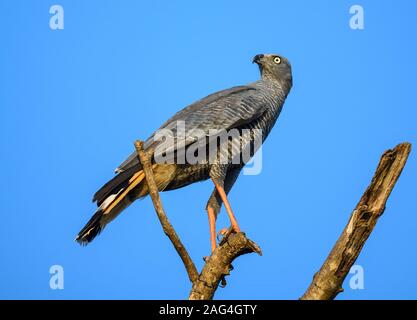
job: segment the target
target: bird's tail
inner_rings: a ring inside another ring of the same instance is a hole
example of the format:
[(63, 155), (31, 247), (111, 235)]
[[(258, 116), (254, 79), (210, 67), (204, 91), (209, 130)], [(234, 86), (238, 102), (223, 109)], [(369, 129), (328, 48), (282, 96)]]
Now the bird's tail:
[[(93, 201), (97, 201), (98, 209), (77, 236), (75, 240), (82, 245), (87, 245), (103, 230), (105, 226), (115, 218), (136, 199), (144, 197), (149, 193), (143, 170), (138, 165), (130, 169), (119, 174), (103, 186), (94, 196)], [(175, 167), (171, 165), (162, 165), (154, 164), (153, 167), (154, 178), (158, 188), (160, 191), (164, 190), (171, 180), (175, 172)]]
[(140, 190), (135, 190), (135, 198), (146, 196), (147, 191), (144, 190), (143, 181), (145, 177), (144, 172), (141, 170), (126, 179), (127, 180), (119, 181), (120, 177), (117, 176), (109, 182), (106, 186), (113, 185), (112, 189), (106, 197), (97, 201), (99, 206), (95, 213), (76, 237), (76, 241), (81, 244), (85, 245), (92, 241), (104, 228), (112, 220), (122, 211), (130, 205), (134, 199), (130, 197), (130, 192), (135, 188)]

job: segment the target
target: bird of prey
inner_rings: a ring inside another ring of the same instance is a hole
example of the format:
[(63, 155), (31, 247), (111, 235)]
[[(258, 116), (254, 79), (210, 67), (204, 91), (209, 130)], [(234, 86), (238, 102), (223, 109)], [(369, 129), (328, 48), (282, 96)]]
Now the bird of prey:
[[(165, 122), (157, 132), (165, 129), (169, 131), (172, 138), (171, 150), (174, 154), (179, 152), (180, 148), (185, 148), (185, 153), (196, 140), (195, 134), (196, 130), (204, 135), (203, 143), (209, 143), (212, 130), (230, 130), (235, 129), (245, 133), (240, 136), (238, 143), (240, 151), (252, 143), (255, 137), (251, 130), (257, 129), (262, 131), (261, 143), (265, 140), (275, 123), (282, 109), (284, 102), (292, 87), (292, 74), (290, 62), (284, 57), (273, 54), (258, 54), (252, 59), (259, 67), (261, 79), (249, 84), (235, 87), (214, 93), (192, 104), (175, 114), (172, 118)], [(230, 161), (230, 156), (224, 161), (219, 161), (220, 157), (216, 154), (213, 161), (204, 161), (196, 163), (175, 161), (160, 163), (156, 160), (159, 146), (163, 143), (156, 138), (156, 132), (144, 144), (145, 151), (153, 155), (152, 167), (155, 181), (159, 191), (167, 191), (177, 189), (191, 184), (195, 182), (211, 179), (214, 184), (214, 189), (208, 201), (206, 208), (208, 214), (210, 231), (211, 251), (216, 249), (216, 232), (215, 223), (222, 204), (224, 204), (231, 223), (231, 228), (236, 232), (241, 232), (227, 197), (245, 163), (243, 160), (237, 161)], [(111, 221), (115, 218), (135, 200), (145, 197), (149, 192), (142, 166), (135, 151), (116, 170), (117, 175), (94, 194), (93, 201), (97, 203), (98, 209), (78, 235), (76, 239), (79, 243), (85, 245), (92, 241), (104, 228)], [(226, 152), (231, 153), (237, 144), (226, 140)], [(180, 133), (176, 126), (177, 122), (183, 122), (185, 129), (180, 140)]]

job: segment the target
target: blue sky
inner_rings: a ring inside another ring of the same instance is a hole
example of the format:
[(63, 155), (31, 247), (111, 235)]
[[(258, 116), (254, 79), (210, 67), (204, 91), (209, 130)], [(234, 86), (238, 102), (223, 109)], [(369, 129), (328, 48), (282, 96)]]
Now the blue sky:
[[(230, 195), (230, 200), (242, 229), (263, 248), (264, 256), (248, 255), (236, 261), (226, 288), (218, 290), (216, 299), (293, 299), (301, 296), (346, 224), (351, 212), (368, 184), (383, 151), (403, 141), (417, 142), (415, 94), (417, 90), (416, 1), (289, 1), (135, 1), (0, 1), (0, 138), (1, 144), (0, 215), (0, 298), (51, 299), (182, 299), (188, 296), (190, 285), (180, 260), (162, 231), (149, 198), (136, 202), (115, 221), (89, 246), (81, 247), (72, 240), (96, 208), (91, 202), (92, 194), (113, 175), (113, 170), (133, 149), (133, 140), (146, 138), (169, 117), (188, 104), (214, 91), (258, 80), (258, 70), (250, 61), (255, 54), (270, 52), (285, 55), (293, 65), (294, 86), (278, 122), (263, 149), (263, 170), (259, 176), (241, 176)], [(387, 208), (356, 262), (364, 268), (364, 290), (349, 289), (349, 275), (339, 299), (417, 298), (417, 203), (415, 192), (417, 177), (417, 157), (412, 153), (405, 169), (387, 204)], [(209, 181), (162, 195), (166, 211), (199, 268), (209, 251), (208, 223), (204, 207), (213, 187)], [(365, 30), (352, 30), (349, 26), (349, 7), (361, 4), (365, 11)], [(64, 30), (51, 31), (49, 7), (59, 3), (64, 9)], [(56, 263), (64, 268), (64, 290), (51, 290), (49, 268)], [(219, 228), (229, 224), (224, 210), (218, 221)]]

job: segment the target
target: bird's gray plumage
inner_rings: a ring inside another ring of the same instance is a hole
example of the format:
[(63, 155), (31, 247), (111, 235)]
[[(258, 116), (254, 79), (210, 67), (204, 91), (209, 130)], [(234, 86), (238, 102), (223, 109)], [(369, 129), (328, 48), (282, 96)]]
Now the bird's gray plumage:
[[(202, 130), (208, 134), (209, 130), (221, 129), (228, 130), (235, 128), (263, 129), (264, 139), (266, 138), (280, 113), (283, 104), (292, 86), (292, 78), (288, 79), (289, 83), (282, 83), (268, 74), (264, 74), (263, 79), (247, 85), (230, 88), (210, 95), (192, 104), (178, 112), (157, 130), (168, 129), (174, 134), (174, 142), (176, 142), (176, 125), (178, 121), (182, 121), (185, 125), (185, 138), (186, 144), (190, 144), (196, 141), (196, 137), (192, 135), (195, 129)], [(132, 153), (115, 171), (119, 173), (133, 166), (138, 164), (137, 153)], [(144, 146), (145, 150), (155, 144), (154, 139), (155, 132), (146, 141)], [(290, 68), (289, 62), (285, 59), (283, 62)]]
[[(263, 105), (259, 105), (260, 109), (258, 110), (254, 108), (247, 109), (245, 99), (251, 93), (257, 90), (253, 87), (249, 86), (238, 86), (212, 94), (188, 106), (177, 113), (160, 127), (157, 131), (168, 129), (174, 134), (174, 141), (176, 144), (177, 125), (178, 121), (182, 121), (185, 126), (185, 139), (189, 145), (196, 140), (192, 133), (195, 129), (203, 130), (208, 133), (209, 130), (218, 129), (230, 129), (234, 127), (238, 127), (240, 123), (249, 122), (258, 115), (264, 111)], [(121, 172), (138, 163), (137, 153), (132, 153), (116, 170), (116, 172)], [(149, 148), (154, 142), (155, 132), (146, 141), (144, 145), (145, 149)]]
[[(159, 130), (168, 129), (172, 135), (173, 141), (171, 148), (174, 153), (180, 147), (188, 147), (198, 139), (195, 134), (196, 130), (202, 133), (210, 140), (211, 130), (226, 130), (237, 129), (242, 134), (237, 142), (226, 141), (229, 154), (234, 149), (243, 150), (254, 141), (253, 129), (259, 129), (262, 133), (262, 142), (267, 138), (279, 115), (285, 100), (292, 86), (292, 79), (291, 66), (287, 59), (276, 55), (258, 55), (253, 59), (259, 66), (261, 74), (261, 79), (248, 85), (235, 87), (212, 94), (190, 105), (177, 113), (162, 125)], [(121, 211), (137, 198), (146, 195), (146, 188), (140, 182), (143, 176), (139, 176), (141, 169), (136, 153), (132, 153), (116, 170), (118, 175), (101, 188), (94, 196), (94, 200), (100, 206), (98, 211), (79, 234), (77, 240), (83, 243), (90, 242), (102, 229), (110, 221)], [(210, 178), (227, 193), (230, 191), (245, 163), (241, 162), (237, 163), (216, 161), (196, 164), (185, 163), (181, 164), (177, 163), (161, 169), (160, 174), (162, 191), (177, 189), (198, 181), (202, 181)], [(208, 202), (208, 206), (214, 209), (216, 216), (220, 209), (222, 202), (215, 188)], [(155, 140), (155, 132), (147, 140), (144, 145), (145, 149), (149, 152), (153, 152), (155, 158), (159, 142)], [(177, 126), (179, 120), (184, 126), (184, 137), (178, 137)], [(114, 205), (116, 209), (109, 209), (111, 202), (117, 202), (119, 207)], [(127, 188), (133, 183), (138, 183), (132, 189)], [(126, 189), (131, 190), (126, 194), (122, 193)]]

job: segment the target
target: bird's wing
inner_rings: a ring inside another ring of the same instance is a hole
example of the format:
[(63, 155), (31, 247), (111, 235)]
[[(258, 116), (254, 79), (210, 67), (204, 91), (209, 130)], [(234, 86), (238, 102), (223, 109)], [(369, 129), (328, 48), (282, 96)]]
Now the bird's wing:
[[(183, 125), (185, 136), (181, 138), (183, 146), (194, 143), (197, 139), (195, 135), (196, 130), (203, 132), (208, 136), (210, 130), (228, 130), (239, 127), (252, 121), (257, 118), (265, 112), (266, 107), (261, 94), (257, 94), (257, 89), (253, 86), (238, 86), (212, 94), (190, 105), (177, 113), (160, 127), (144, 144), (145, 149), (155, 146), (155, 134), (163, 129), (167, 129), (175, 142), (174, 149), (179, 147), (177, 142), (178, 126), (180, 122)], [(136, 153), (132, 153), (115, 171), (120, 173), (138, 163), (137, 157)]]

